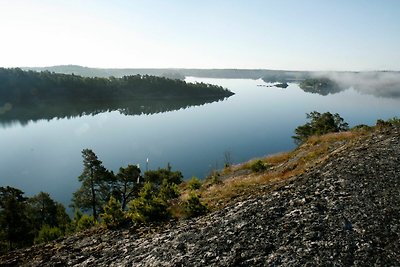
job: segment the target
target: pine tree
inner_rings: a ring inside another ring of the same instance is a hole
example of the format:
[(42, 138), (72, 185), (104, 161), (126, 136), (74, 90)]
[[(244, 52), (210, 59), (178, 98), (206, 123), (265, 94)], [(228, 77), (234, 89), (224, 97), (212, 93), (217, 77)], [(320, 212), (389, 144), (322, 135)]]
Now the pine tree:
[(125, 219), (124, 213), (121, 207), (121, 204), (113, 197), (111, 197), (107, 204), (104, 208), (104, 212), (100, 215), (103, 221), (103, 222), (107, 228), (113, 228), (117, 227), (123, 223)]
[(143, 185), (143, 180), (140, 176), (141, 171), (139, 167), (135, 165), (129, 165), (125, 168), (120, 168), (118, 173), (115, 178), (114, 189), (114, 194), (120, 201), (122, 210), (125, 210), (127, 203), (135, 197), (137, 196), (140, 190)]
[(16, 247), (20, 247), (31, 244), (33, 238), (32, 229), (27, 216), (27, 207), (26, 200), (28, 199), (23, 196), (24, 192), (18, 189), (12, 187), (6, 186), (8, 187), (0, 187), (0, 236), (8, 243), (7, 245), (8, 249), (13, 249)]
[(78, 178), (82, 185), (73, 195), (73, 199), (72, 200), (75, 207), (85, 210), (91, 210), (95, 220), (97, 220), (99, 212), (111, 195), (111, 189), (113, 181), (113, 174), (106, 169), (93, 151), (89, 149), (85, 149), (82, 151), (83, 163), (84, 166), (82, 174)]

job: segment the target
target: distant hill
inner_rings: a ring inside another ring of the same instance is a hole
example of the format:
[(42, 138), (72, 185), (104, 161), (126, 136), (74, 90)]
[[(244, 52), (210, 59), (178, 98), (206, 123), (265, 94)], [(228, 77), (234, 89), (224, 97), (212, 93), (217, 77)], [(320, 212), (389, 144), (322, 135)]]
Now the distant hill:
[(309, 76), (309, 72), (305, 71), (285, 71), (277, 70), (255, 69), (195, 69), (173, 68), (128, 68), (118, 69), (112, 68), (108, 69), (98, 68), (91, 68), (74, 65), (59, 65), (61, 66), (39, 67), (21, 67), (25, 70), (40, 71), (47, 71), (59, 73), (80, 75), (87, 77), (120, 77), (128, 75), (150, 75), (166, 77), (177, 77), (181, 79), (188, 76), (210, 78), (227, 78), (256, 79), (265, 78), (266, 80), (271, 79), (274, 81), (282, 81), (276, 77), (282, 78), (286, 78), (285, 81), (291, 81), (301, 79)]
[(280, 70), (258, 69), (197, 69), (175, 68), (92, 68), (75, 65), (59, 65), (61, 66), (39, 67), (22, 67), (20, 69), (36, 71), (47, 71), (66, 74), (73, 74), (88, 77), (121, 77), (131, 75), (150, 75), (182, 80), (186, 77), (213, 78), (242, 79), (261, 79), (267, 82), (273, 83), (278, 82), (282, 83), (289, 82), (300, 82), (306, 79), (324, 77), (362, 77), (360, 78), (387, 75), (396, 76), (400, 75), (400, 71), (368, 71), (364, 72), (344, 71), (294, 71)]

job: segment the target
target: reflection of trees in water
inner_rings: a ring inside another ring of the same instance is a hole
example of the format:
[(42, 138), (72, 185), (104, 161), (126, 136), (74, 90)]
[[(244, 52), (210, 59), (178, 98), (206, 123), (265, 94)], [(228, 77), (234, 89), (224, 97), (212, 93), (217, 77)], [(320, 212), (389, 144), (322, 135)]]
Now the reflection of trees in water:
[(200, 98), (188, 99), (184, 98), (172, 99), (167, 98), (163, 99), (120, 100), (102, 101), (78, 101), (61, 103), (48, 101), (38, 101), (34, 103), (12, 105), (10, 102), (5, 104), (6, 108), (0, 106), (0, 124), (6, 126), (18, 123), (25, 125), (30, 121), (46, 120), (57, 119), (81, 117), (87, 115), (94, 115), (106, 112), (114, 111), (118, 111), (122, 114), (127, 115), (146, 115), (184, 109), (194, 106), (200, 106), (205, 104), (224, 100), (224, 97), (208, 97), (206, 98)]
[(21, 69), (8, 69), (0, 68), (0, 124), (18, 122), (25, 124), (32, 120), (78, 117), (85, 115), (93, 115), (104, 112), (117, 110), (123, 114), (129, 115), (150, 114), (180, 109), (195, 105), (201, 105), (223, 99), (232, 95), (230, 91), (219, 86), (202, 83), (188, 83), (184, 81), (146, 75), (125, 76), (121, 78), (105, 78), (93, 77), (93, 78), (45, 72), (22, 71)]

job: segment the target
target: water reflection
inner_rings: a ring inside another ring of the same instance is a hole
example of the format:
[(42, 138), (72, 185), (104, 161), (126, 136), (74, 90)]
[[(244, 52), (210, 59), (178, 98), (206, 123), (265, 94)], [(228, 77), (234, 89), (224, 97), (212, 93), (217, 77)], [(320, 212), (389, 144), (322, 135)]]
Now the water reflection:
[(58, 119), (67, 119), (89, 115), (94, 115), (106, 112), (117, 111), (124, 115), (139, 115), (146, 114), (146, 115), (184, 109), (194, 106), (200, 106), (209, 103), (223, 101), (226, 97), (208, 97), (206, 98), (194, 98), (190, 99), (186, 98), (172, 99), (147, 99), (118, 101), (114, 100), (104, 101), (95, 101), (55, 102), (38, 101), (34, 103), (13, 105), (12, 103), (6, 103), (0, 107), (0, 126), (7, 127), (17, 124), (26, 125), (31, 121)]

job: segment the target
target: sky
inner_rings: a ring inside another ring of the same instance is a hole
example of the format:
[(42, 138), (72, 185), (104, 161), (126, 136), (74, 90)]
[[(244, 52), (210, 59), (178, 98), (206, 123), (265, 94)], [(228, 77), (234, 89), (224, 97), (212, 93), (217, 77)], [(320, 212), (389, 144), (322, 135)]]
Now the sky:
[(400, 70), (400, 0), (278, 0), (274, 1), (242, 0), (142, 0), (0, 0), (0, 67), (38, 67), (69, 64), (105, 68), (226, 68), (304, 70), (354, 70), (358, 71), (373, 70)]

